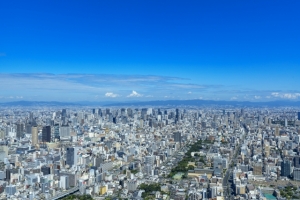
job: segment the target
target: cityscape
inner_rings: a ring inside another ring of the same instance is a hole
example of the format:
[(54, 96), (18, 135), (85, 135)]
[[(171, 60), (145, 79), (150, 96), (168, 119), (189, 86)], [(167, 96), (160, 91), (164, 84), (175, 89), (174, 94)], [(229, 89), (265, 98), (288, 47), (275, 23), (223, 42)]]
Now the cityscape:
[(0, 5), (0, 200), (293, 200), (300, 199), (300, 80), (300, 29), (299, 0), (229, 0), (225, 1), (217, 0), (88, 0), (50, 0), (1, 0)]
[(157, 108), (82, 108), (32, 107), (28, 108), (16, 107), (1, 108), (0, 129), (1, 144), (0, 199), (66, 199), (82, 195), (94, 199), (250, 199), (300, 199), (298, 184), (300, 180), (300, 159), (299, 152), (300, 112), (293, 108), (239, 108), (197, 107), (171, 108), (165, 107)]

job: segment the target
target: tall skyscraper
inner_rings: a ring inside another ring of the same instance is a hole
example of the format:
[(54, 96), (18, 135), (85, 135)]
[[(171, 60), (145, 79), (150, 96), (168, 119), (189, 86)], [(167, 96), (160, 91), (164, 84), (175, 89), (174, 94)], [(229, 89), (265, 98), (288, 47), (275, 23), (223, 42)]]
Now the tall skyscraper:
[(65, 150), (67, 151), (66, 158), (66, 164), (70, 166), (76, 165), (78, 161), (78, 154), (77, 156), (79, 149), (78, 147), (70, 147)]
[(298, 112), (298, 120), (300, 120), (300, 112)]
[(278, 124), (275, 129), (275, 136), (279, 136), (279, 129)]
[(102, 110), (100, 109), (98, 109), (98, 116), (102, 116)]
[(175, 143), (176, 142), (180, 142), (181, 144), (182, 137), (181, 136), (181, 132), (174, 132), (173, 135)]
[(29, 122), (30, 123), (32, 124), (34, 120), (33, 113), (31, 112), (30, 111)]
[(54, 127), (54, 138), (56, 139), (60, 139), (60, 135), (59, 124), (55, 124)]
[(65, 138), (69, 138), (70, 136), (70, 134), (71, 130), (70, 132), (70, 127), (66, 125), (64, 125), (60, 127), (59, 133), (60, 139)]
[(44, 126), (42, 130), (42, 142), (51, 142), (51, 127), (49, 126)]
[(289, 126), (288, 125), (288, 122), (286, 117), (284, 123), (285, 121), (285, 127)]
[(294, 167), (296, 168), (300, 168), (300, 156), (295, 156), (293, 160), (294, 162)]
[(281, 176), (286, 176), (286, 177), (290, 176), (292, 172), (292, 168), (290, 160), (284, 159), (286, 160), (282, 161), (281, 166)]
[(24, 124), (18, 123), (17, 126), (16, 137), (18, 138), (22, 138), (24, 133)]
[(176, 109), (175, 119), (175, 123), (176, 123), (180, 120), (180, 116), (179, 109)]
[(33, 146), (37, 144), (38, 144), (38, 128), (35, 126), (31, 128), (32, 138), (32, 144)]
[(61, 112), (62, 117), (67, 117), (67, 113), (66, 109), (62, 109), (62, 114)]

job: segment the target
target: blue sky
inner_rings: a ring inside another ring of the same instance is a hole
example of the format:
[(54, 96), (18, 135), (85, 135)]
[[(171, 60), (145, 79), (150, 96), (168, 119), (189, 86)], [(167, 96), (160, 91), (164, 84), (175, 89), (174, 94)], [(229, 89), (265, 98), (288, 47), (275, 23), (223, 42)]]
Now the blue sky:
[(295, 0), (287, 1), (220, 1), (160, 1), (156, 0), (142, 1), (64, 1), (12, 1), (0, 1), (0, 101), (25, 100), (92, 101), (119, 101), (142, 100), (187, 99), (235, 100), (246, 101), (268, 101), (282, 99), (298, 100), (300, 96), (300, 82), (298, 78), (300, 74), (300, 17), (299, 13), (300, 1)]

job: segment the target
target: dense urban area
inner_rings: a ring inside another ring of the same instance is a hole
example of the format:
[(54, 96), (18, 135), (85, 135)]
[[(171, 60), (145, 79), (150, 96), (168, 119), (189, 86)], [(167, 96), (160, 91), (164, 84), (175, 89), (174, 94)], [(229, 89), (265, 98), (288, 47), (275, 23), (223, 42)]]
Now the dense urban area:
[(38, 107), (0, 107), (0, 199), (45, 199), (49, 200), (64, 199), (158, 199), (220, 200), (247, 199), (269, 200), (300, 199), (300, 190), (298, 184), (300, 180), (300, 114), (296, 108), (279, 108), (193, 107), (184, 106), (175, 108), (169, 107), (133, 108), (94, 108), (82, 107), (78, 108)]

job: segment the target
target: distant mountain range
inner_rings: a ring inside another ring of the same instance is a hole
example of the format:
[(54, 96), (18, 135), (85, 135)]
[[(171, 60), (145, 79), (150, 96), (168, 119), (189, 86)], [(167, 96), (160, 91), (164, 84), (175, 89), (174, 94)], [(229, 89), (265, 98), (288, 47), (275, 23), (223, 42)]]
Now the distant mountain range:
[(295, 107), (300, 107), (300, 101), (280, 101), (260, 102), (238, 101), (224, 101), (202, 100), (166, 100), (164, 101), (151, 101), (119, 102), (90, 102), (86, 101), (80, 102), (68, 102), (46, 101), (19, 101), (0, 103), (0, 106), (23, 106), (27, 107), (32, 106), (61, 106), (59, 107), (68, 106), (108, 106), (106, 107), (115, 106), (172, 106), (223, 106), (246, 107), (290, 107), (288, 106)]

